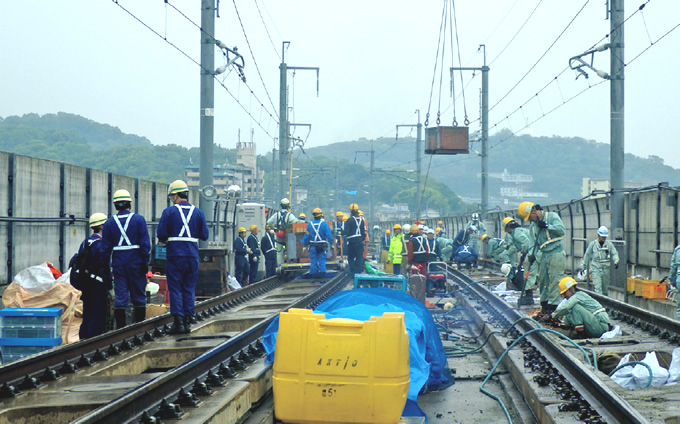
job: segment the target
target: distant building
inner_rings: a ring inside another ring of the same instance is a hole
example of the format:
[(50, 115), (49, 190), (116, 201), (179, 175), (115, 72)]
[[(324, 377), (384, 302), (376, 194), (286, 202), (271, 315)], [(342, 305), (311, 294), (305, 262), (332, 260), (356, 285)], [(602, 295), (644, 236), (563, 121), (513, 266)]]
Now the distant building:
[[(604, 197), (606, 193), (610, 191), (610, 180), (605, 178), (582, 178), (582, 196), (585, 197), (589, 195), (594, 191), (596, 191), (599, 193), (590, 197), (595, 198)], [(641, 188), (645, 186), (643, 183), (630, 181), (624, 181), (624, 188), (630, 189)]]
[[(235, 184), (241, 187), (242, 198), (246, 201), (263, 201), (264, 195), (263, 187), (264, 171), (258, 171), (256, 165), (256, 146), (254, 142), (237, 142), (237, 162), (234, 166), (226, 164), (213, 166), (213, 185), (217, 190), (217, 194), (223, 194), (228, 186)], [(191, 164), (185, 167), (185, 176), (188, 187), (194, 189), (199, 189), (200, 173), (200, 166)]]
[(404, 203), (399, 203), (394, 205), (390, 205), (384, 204), (377, 207), (374, 209), (375, 220), (380, 221), (388, 221), (404, 219), (410, 219), (410, 213), (408, 204)]

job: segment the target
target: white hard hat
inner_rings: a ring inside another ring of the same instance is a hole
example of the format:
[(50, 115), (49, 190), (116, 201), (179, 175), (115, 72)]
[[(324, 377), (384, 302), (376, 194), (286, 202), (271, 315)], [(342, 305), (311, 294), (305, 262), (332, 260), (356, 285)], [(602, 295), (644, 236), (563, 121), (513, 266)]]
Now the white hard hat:
[(604, 237), (608, 237), (608, 228), (605, 226), (601, 226), (597, 231), (598, 236)]
[(428, 235), (429, 234), (435, 234), (435, 231), (433, 229), (429, 228), (427, 230)]
[(411, 225), (409, 224), (404, 224), (402, 228), (403, 232), (406, 233), (410, 232), (410, 229)]
[(424, 225), (420, 224), (416, 227), (420, 230), (424, 230), (425, 226), (424, 228)]
[(479, 220), (479, 214), (475, 212), (475, 213), (472, 214), (472, 220), (476, 221)]
[(500, 269), (502, 274), (507, 277), (510, 273), (512, 269), (512, 265), (509, 263), (505, 263), (503, 264), (502, 264)]

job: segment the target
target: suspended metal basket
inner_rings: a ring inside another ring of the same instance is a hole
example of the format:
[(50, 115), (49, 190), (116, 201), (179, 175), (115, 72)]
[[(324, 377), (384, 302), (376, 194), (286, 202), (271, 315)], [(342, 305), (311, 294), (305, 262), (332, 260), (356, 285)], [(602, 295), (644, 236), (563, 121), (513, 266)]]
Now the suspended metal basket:
[(427, 128), (427, 146), (425, 152), (427, 154), (444, 155), (465, 154), (469, 153), (469, 127), (447, 126), (439, 126)]

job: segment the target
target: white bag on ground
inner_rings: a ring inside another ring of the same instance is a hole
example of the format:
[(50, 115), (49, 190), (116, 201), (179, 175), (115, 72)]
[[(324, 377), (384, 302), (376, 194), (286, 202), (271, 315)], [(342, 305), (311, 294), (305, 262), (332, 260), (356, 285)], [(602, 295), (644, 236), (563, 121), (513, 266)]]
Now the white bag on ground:
[(32, 294), (36, 295), (49, 290), (53, 287), (56, 281), (52, 272), (46, 262), (39, 265), (31, 266), (22, 270), (15, 276), (14, 281), (27, 291)]
[[(633, 374), (633, 366), (626, 366), (615, 373), (611, 377), (612, 380), (622, 387), (629, 389), (633, 389), (637, 388)], [(631, 354), (629, 353), (624, 356), (618, 363), (617, 367), (621, 365), (630, 361)]]
[(228, 275), (228, 286), (233, 290), (238, 290), (242, 288), (240, 284), (237, 279), (233, 276), (232, 275)]
[(622, 336), (622, 331), (620, 327), (621, 326), (615, 326), (613, 329), (604, 333), (600, 336), (601, 339), (605, 339), (617, 337)]
[(680, 382), (680, 348), (675, 348), (672, 353), (672, 357), (671, 362), (669, 368), (669, 377), (666, 384), (668, 385), (672, 385)]
[[(650, 366), (652, 370), (652, 381), (651, 386), (658, 386), (666, 384), (669, 376), (669, 371), (659, 365), (656, 354), (653, 350), (652, 352), (647, 352), (645, 357), (642, 361)], [(646, 386), (649, 378), (649, 372), (647, 368), (638, 364), (633, 368), (633, 375), (637, 387), (642, 388)]]

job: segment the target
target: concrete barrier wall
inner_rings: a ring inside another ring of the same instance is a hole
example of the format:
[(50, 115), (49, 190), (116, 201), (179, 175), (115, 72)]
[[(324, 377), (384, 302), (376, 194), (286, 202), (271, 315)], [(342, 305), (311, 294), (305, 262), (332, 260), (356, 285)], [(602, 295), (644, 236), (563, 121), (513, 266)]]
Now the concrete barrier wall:
[[(112, 203), (113, 192), (118, 189), (127, 189), (133, 197), (132, 211), (144, 216), (147, 221), (150, 236), (154, 246), (156, 226), (163, 210), (169, 205), (167, 197), (167, 184), (143, 180), (57, 162), (0, 152), (0, 287), (9, 284), (21, 269), (47, 261), (64, 271), (70, 259), (84, 239), (89, 236), (88, 219), (93, 212), (101, 212), (108, 215), (116, 213)], [(199, 193), (194, 190), (190, 192), (189, 201), (198, 205)], [(213, 211), (205, 211), (209, 220)]]
[[(678, 188), (662, 184), (657, 186), (626, 193), (624, 201), (624, 229), (623, 240), (615, 244), (627, 266), (615, 271), (624, 275), (627, 270), (633, 275), (641, 275), (646, 278), (659, 279), (667, 275), (673, 250), (679, 243), (679, 233)], [(611, 229), (611, 212), (609, 204), (609, 196), (596, 198), (551, 205), (543, 205), (545, 210), (558, 212), (565, 226), (565, 234), (564, 245), (567, 256), (567, 270), (572, 271), (579, 266), (588, 244), (597, 237), (596, 230), (603, 225)], [(503, 211), (495, 210), (487, 213), (484, 222), (491, 237), (505, 237), (500, 224), (505, 216), (513, 216), (527, 228), (529, 223), (524, 223), (515, 209)], [(470, 215), (444, 217), (426, 220), (426, 225), (434, 228), (441, 219), (447, 229), (447, 237), (452, 238), (470, 219)], [(403, 224), (408, 222), (392, 221), (378, 223), (382, 231), (391, 227), (396, 223)]]

